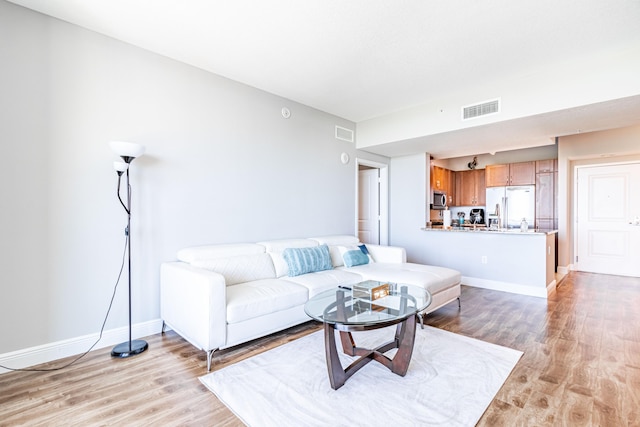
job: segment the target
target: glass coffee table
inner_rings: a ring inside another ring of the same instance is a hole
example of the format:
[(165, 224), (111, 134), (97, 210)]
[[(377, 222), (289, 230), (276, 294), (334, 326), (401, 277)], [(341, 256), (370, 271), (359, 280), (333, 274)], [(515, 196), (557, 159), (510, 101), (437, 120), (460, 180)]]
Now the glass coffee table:
[[(406, 374), (411, 358), (415, 339), (417, 315), (431, 304), (431, 295), (423, 287), (411, 285), (375, 282), (384, 287), (382, 292), (368, 294), (360, 291), (358, 285), (343, 287), (323, 292), (311, 298), (305, 305), (305, 312), (312, 318), (324, 324), (325, 355), (331, 387), (335, 390), (339, 388), (357, 371), (374, 359), (402, 377)], [(356, 345), (351, 332), (372, 330), (392, 325), (397, 325), (394, 339), (373, 349), (360, 348)], [(339, 331), (343, 352), (350, 356), (360, 356), (344, 370), (339, 359), (335, 336), (335, 330)], [(399, 349), (392, 359), (387, 357), (384, 353), (395, 348)], [(372, 281), (366, 281), (370, 286)]]

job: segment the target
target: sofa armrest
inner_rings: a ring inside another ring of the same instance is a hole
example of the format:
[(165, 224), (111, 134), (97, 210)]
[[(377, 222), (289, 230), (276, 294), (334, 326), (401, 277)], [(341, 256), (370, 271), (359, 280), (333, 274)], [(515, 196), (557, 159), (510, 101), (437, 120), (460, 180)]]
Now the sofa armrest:
[(406, 251), (403, 247), (385, 246), (368, 244), (364, 244), (375, 262), (386, 263), (406, 263)]
[(161, 319), (180, 335), (195, 346), (206, 351), (214, 350), (224, 345), (226, 341), (226, 285), (224, 277), (220, 274), (181, 262), (168, 262), (161, 265), (160, 279)]

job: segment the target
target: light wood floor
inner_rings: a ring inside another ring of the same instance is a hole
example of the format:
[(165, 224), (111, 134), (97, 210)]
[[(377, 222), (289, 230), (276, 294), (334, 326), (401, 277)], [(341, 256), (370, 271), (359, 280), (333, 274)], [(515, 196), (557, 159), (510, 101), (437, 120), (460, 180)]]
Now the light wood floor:
[[(623, 426), (640, 425), (640, 279), (571, 272), (560, 284), (556, 293), (547, 300), (463, 286), (461, 311), (454, 303), (430, 315), (426, 324), (523, 351), (524, 355), (478, 424), (482, 426)], [(197, 350), (173, 333), (147, 337), (151, 349), (129, 360), (114, 360), (109, 356), (110, 348), (94, 351), (76, 365), (65, 370), (51, 373), (17, 372), (0, 375), (0, 426), (147, 425), (242, 426), (232, 413), (201, 385), (197, 378), (206, 373), (205, 353)], [(320, 329), (317, 324), (310, 322), (280, 333), (215, 354), (215, 370)]]

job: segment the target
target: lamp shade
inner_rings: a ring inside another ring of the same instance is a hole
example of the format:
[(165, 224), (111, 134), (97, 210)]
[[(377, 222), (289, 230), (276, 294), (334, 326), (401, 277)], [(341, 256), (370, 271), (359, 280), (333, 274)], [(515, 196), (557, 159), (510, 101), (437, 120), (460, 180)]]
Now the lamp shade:
[(121, 141), (112, 141), (109, 143), (112, 150), (118, 155), (124, 158), (136, 158), (142, 155), (145, 150), (144, 146), (136, 143)]
[(113, 162), (114, 169), (118, 172), (123, 173), (121, 172), (125, 172), (128, 168), (129, 165), (127, 163), (123, 162)]

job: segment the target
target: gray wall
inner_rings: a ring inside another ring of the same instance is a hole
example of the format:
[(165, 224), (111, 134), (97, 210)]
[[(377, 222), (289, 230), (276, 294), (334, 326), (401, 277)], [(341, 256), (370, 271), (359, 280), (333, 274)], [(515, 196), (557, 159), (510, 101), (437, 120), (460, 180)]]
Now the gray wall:
[[(184, 246), (344, 233), (355, 234), (355, 164), (341, 164), (340, 153), (386, 163), (388, 159), (356, 151), (353, 144), (334, 139), (335, 124), (354, 129), (353, 123), (48, 17), (0, 0), (0, 133), (3, 155), (0, 225), (2, 232), (0, 320), (0, 354), (98, 332), (108, 304), (121, 261), (126, 217), (116, 198), (116, 176), (111, 163), (117, 159), (108, 146), (110, 140), (126, 140), (146, 145), (148, 153), (133, 162), (131, 173), (133, 192), (132, 246), (134, 291), (134, 323), (159, 318), (159, 263), (174, 259), (176, 251)], [(122, 282), (106, 329), (123, 326), (127, 324), (126, 285)], [(285, 106), (291, 110), (291, 117), (285, 120), (279, 111)]]
[(427, 215), (427, 208), (429, 188), (429, 170), (427, 166), (429, 157), (427, 153), (400, 157), (391, 159), (390, 166), (390, 245), (404, 247), (407, 252), (407, 259), (411, 262), (425, 262), (422, 257), (423, 249), (423, 232), (419, 229), (425, 226)]

